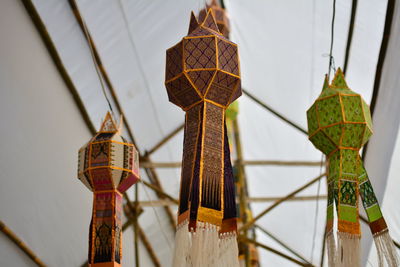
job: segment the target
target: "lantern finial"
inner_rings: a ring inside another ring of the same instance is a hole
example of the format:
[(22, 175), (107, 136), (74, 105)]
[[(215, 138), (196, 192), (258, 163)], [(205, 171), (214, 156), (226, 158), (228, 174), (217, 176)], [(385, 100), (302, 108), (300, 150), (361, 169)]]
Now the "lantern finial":
[(196, 17), (193, 12), (192, 10), (191, 15), (190, 21), (188, 34), (192, 33), (192, 31), (196, 29), (199, 25), (198, 21)]
[(219, 5), (216, 0), (212, 0), (211, 5), (212, 6), (219, 6)]
[(99, 132), (110, 132), (108, 133), (114, 132), (118, 132), (118, 128), (116, 122), (114, 121), (110, 112), (107, 112), (105, 119), (104, 119), (100, 129)]
[(342, 68), (338, 68), (336, 72), (333, 80), (331, 84), (331, 87), (338, 88), (349, 89), (349, 88), (345, 80), (344, 75), (341, 69)]
[(327, 90), (325, 89), (329, 88), (329, 81), (328, 76), (329, 75), (325, 74), (325, 77), (322, 91)]
[(220, 33), (220, 32), (217, 25), (216, 21), (211, 8), (209, 8), (206, 16), (204, 20), (201, 25), (204, 27), (208, 28), (217, 32)]

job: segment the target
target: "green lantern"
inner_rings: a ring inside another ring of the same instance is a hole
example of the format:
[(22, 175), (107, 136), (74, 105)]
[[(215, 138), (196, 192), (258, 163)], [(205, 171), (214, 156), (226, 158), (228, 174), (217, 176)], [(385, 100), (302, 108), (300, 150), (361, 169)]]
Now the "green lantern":
[[(360, 195), (365, 210), (368, 216), (369, 223), (378, 251), (380, 267), (384, 257), (390, 266), (398, 266), (397, 256), (384, 219), (361, 159), (359, 151), (372, 135), (372, 122), (369, 107), (360, 95), (351, 90), (346, 83), (340, 67), (336, 73), (331, 85), (326, 76), (321, 94), (307, 112), (309, 140), (321, 151), (326, 155), (329, 165), (327, 181), (328, 185), (327, 222), (326, 236), (330, 266), (360, 266), (360, 260), (359, 243), (361, 235), (359, 219), (358, 200)], [(333, 233), (334, 219), (334, 207), (335, 205), (338, 219), (338, 244), (336, 245)]]

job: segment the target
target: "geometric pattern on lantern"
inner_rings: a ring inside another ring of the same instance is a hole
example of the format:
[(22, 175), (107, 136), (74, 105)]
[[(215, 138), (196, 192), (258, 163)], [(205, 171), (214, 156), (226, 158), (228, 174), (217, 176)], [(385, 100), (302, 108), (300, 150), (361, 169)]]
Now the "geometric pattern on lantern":
[(139, 179), (138, 153), (133, 144), (127, 142), (120, 134), (120, 130), (114, 122), (110, 113), (107, 113), (106, 117), (99, 132), (85, 145), (79, 150), (78, 169), (78, 177), (81, 182), (92, 191), (105, 190), (112, 190), (116, 189), (123, 194), (130, 186), (136, 183)]
[(226, 38), (219, 32), (217, 24), (215, 20), (213, 11), (209, 9), (201, 23), (198, 22), (192, 11), (188, 37), (185, 37), (176, 45), (167, 50), (166, 55), (166, 69), (165, 84), (170, 101), (175, 104), (186, 110), (203, 101), (210, 101), (225, 108), (241, 95), (240, 76), (239, 62), (237, 45)]
[(368, 140), (372, 133), (372, 122), (369, 107), (360, 95), (351, 90), (345, 82), (344, 75), (339, 67), (330, 86), (326, 76), (322, 92), (319, 97), (310, 108), (307, 112), (309, 140), (326, 155), (339, 148), (343, 148), (360, 149)]
[(211, 4), (207, 4), (205, 9), (202, 9), (199, 13), (199, 22), (204, 21), (205, 18), (207, 14), (207, 9), (211, 9), (216, 20), (219, 31), (224, 36), (229, 39), (230, 26), (228, 17), (225, 10), (218, 4), (216, 0), (213, 0)]

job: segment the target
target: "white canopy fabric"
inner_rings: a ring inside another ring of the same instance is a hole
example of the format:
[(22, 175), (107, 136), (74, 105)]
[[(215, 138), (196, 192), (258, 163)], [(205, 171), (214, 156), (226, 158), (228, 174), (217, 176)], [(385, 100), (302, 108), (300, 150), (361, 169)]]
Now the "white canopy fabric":
[[(0, 157), (1, 180), (0, 195), (0, 218), (22, 238), (50, 266), (80, 266), (87, 258), (87, 240), (92, 196), (76, 178), (77, 150), (91, 137), (24, 7), (19, 1), (5, 0), (0, 2), (0, 32), (4, 39), (0, 44), (0, 112), (2, 120), (12, 123), (0, 128), (2, 138)], [(115, 0), (76, 0), (85, 21), (126, 116), (140, 151), (144, 153), (184, 122), (184, 112), (169, 102), (164, 85), (165, 50), (175, 44), (187, 33), (190, 11), (198, 12), (204, 5), (204, 0)], [(232, 25), (231, 39), (239, 45), (243, 88), (295, 123), (306, 129), (306, 111), (319, 94), (325, 74), (328, 70), (332, 1), (303, 0), (299, 1), (224, 0)], [(366, 166), (383, 208), (385, 217), (395, 240), (400, 240), (400, 212), (395, 204), (399, 202), (400, 146), (397, 140), (399, 125), (399, 91), (400, 5), (397, 5), (374, 117), (375, 131), (367, 152)], [(89, 47), (67, 0), (32, 0), (94, 125), (98, 127), (108, 108), (91, 56)], [(321, 155), (302, 133), (267, 111), (246, 96), (239, 99), (239, 121), (245, 160), (282, 160), (321, 161)], [(319, 267), (324, 232), (326, 200), (284, 202), (257, 222), (309, 261)], [(387, 1), (377, 0), (360, 0), (358, 5), (353, 38), (346, 77), (350, 87), (362, 95), (367, 102), (371, 101), (375, 74), (383, 33)], [(322, 173), (320, 167), (247, 166), (246, 173), (250, 197), (283, 197)], [(170, 266), (174, 234), (162, 208), (145, 208), (139, 221), (163, 266)], [(351, 1), (337, 0), (333, 56), (337, 67), (343, 65), (349, 25)], [(182, 131), (150, 157), (156, 162), (176, 162), (181, 160), (183, 137)], [(0, 234), (0, 266), (34, 266)], [(157, 169), (163, 187), (171, 196), (178, 197), (180, 176), (180, 169)], [(375, 251), (371, 246), (370, 229), (363, 227), (364, 265), (377, 266)], [(123, 266), (134, 265), (133, 233), (130, 227), (124, 234)], [(296, 266), (285, 259), (259, 248), (261, 266)], [(299, 193), (304, 196), (326, 194), (325, 180)], [(257, 229), (257, 241), (289, 254), (284, 248)], [(151, 190), (138, 185), (140, 200), (157, 199)], [(149, 256), (141, 243), (140, 258), (142, 266), (152, 266)], [(251, 203), (254, 216), (272, 203)], [(35, 151), (39, 151), (43, 162), (38, 163)], [(21, 160), (26, 168), (17, 169)], [(144, 171), (141, 178), (148, 180)], [(129, 193), (133, 200), (133, 189)]]

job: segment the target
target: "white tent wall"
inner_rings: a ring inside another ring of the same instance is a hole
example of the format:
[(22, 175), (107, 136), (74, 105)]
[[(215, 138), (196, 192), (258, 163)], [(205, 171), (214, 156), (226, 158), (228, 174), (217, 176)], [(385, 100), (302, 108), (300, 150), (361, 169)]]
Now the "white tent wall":
[[(394, 12), (389, 41), (383, 68), (381, 81), (379, 87), (377, 102), (373, 118), (374, 126), (374, 134), (369, 142), (365, 162), (368, 171), (376, 194), (379, 200), (382, 204), (383, 211), (392, 236), (396, 241), (400, 240), (399, 199), (399, 185), (400, 179), (399, 164), (400, 150), (399, 146), (400, 104), (400, 77), (399, 73), (400, 65), (400, 6), (399, 2), (395, 2)], [(371, 248), (369, 261), (375, 266), (376, 262), (376, 248)], [(363, 249), (367, 253), (373, 238), (369, 235), (363, 245)], [(367, 257), (364, 257), (364, 264), (367, 264)]]
[[(91, 136), (70, 94), (54, 64), (36, 29), (21, 2), (12, 0), (1, 0), (0, 5), (0, 30), (2, 38), (0, 44), (0, 119), (2, 123), (0, 130), (0, 167), (1, 171), (0, 202), (0, 219), (25, 242), (48, 266), (78, 266), (85, 260), (87, 248), (87, 236), (90, 219), (92, 195), (76, 178), (77, 158), (77, 151)], [(0, 266), (36, 266), (19, 248), (2, 234), (0, 234)]]

